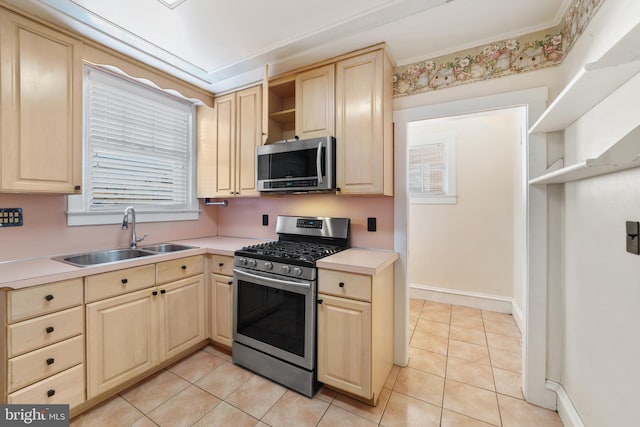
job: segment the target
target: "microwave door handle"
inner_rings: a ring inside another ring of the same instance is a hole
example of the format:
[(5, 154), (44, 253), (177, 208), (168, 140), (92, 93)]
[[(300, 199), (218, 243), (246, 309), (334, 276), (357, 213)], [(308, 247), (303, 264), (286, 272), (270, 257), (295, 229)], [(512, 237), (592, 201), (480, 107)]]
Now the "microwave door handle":
[(318, 146), (316, 160), (317, 175), (318, 179), (318, 183), (323, 183), (321, 164), (321, 159), (322, 141), (320, 141)]

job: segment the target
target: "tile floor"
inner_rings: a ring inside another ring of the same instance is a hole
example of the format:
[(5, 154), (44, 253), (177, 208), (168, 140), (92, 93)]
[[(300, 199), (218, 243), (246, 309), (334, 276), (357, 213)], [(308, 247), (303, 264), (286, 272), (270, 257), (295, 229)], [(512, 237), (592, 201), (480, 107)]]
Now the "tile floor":
[(70, 426), (133, 426), (137, 427), (156, 426), (260, 426), (422, 426), (464, 427), (487, 426), (563, 426), (557, 414), (524, 402), (520, 389), (520, 333), (510, 315), (414, 299), (410, 303), (410, 359), (407, 368), (393, 367), (382, 392), (379, 405), (373, 408), (323, 388), (313, 399), (309, 399), (232, 364), (228, 354), (210, 346), (122, 393), (98, 407), (73, 419)]

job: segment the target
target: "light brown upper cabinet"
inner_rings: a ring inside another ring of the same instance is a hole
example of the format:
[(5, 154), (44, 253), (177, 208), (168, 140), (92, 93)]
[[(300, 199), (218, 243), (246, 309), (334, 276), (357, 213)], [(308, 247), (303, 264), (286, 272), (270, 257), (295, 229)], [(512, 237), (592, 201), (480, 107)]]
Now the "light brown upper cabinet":
[(0, 131), (0, 162), (1, 166), (0, 187), (1, 192), (38, 193), (79, 193), (81, 189), (82, 172), (82, 45), (80, 41), (47, 27), (4, 10), (0, 10), (0, 116), (2, 124)]
[(207, 107), (199, 107), (198, 112), (197, 197), (219, 197), (256, 196), (256, 147), (262, 144), (262, 89), (259, 85), (216, 98), (213, 110)]
[(393, 195), (393, 145), (392, 122), (392, 65), (384, 50), (380, 49), (367, 53), (338, 61), (336, 67), (336, 179), (340, 194)]
[(283, 78), (268, 82), (268, 103), (268, 133), (266, 141), (267, 144), (285, 140), (291, 140), (295, 138), (296, 132), (296, 99), (295, 95), (296, 87), (296, 83), (295, 76), (290, 76)]
[(335, 117), (334, 108), (335, 78), (334, 63), (321, 67), (297, 74), (295, 82), (296, 104), (295, 126), (296, 134), (300, 139), (304, 139), (335, 135)]

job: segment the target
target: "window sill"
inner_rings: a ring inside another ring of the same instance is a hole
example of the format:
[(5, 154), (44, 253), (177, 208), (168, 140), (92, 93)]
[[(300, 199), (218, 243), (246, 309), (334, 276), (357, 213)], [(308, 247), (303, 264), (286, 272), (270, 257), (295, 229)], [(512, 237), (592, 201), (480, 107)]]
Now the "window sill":
[[(67, 226), (74, 226), (101, 225), (110, 224), (122, 224), (123, 218), (123, 213), (91, 213), (67, 212)], [(195, 211), (169, 212), (158, 212), (152, 213), (146, 212), (136, 212), (136, 223), (159, 222), (184, 221), (199, 220), (199, 210)]]

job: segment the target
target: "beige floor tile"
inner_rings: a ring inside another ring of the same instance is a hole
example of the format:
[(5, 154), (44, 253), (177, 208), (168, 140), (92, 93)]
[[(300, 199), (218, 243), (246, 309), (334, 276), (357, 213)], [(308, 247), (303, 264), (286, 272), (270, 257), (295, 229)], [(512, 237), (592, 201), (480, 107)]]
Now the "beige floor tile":
[(514, 337), (520, 337), (520, 332), (516, 325), (503, 322), (498, 322), (487, 320), (485, 323), (485, 329), (487, 333), (490, 333)]
[(449, 410), (445, 409), (442, 414), (442, 420), (441, 427), (490, 427), (493, 425), (466, 416)]
[(402, 368), (399, 373), (393, 391), (407, 395), (427, 402), (437, 406), (442, 406), (444, 387), (444, 378), (433, 374), (410, 368)]
[(480, 309), (463, 306), (453, 305), (452, 308), (452, 315), (458, 315), (476, 317), (482, 317), (482, 312)]
[(452, 313), (451, 320), (451, 325), (470, 329), (474, 329), (484, 331), (484, 326), (483, 321), (481, 315), (472, 316), (456, 314)]
[(449, 325), (446, 323), (437, 322), (429, 320), (422, 320), (422, 319), (417, 322), (415, 329), (420, 332), (443, 337), (448, 339), (449, 335)]
[(228, 361), (231, 360), (232, 355), (230, 350), (221, 347), (217, 347), (212, 345), (210, 345), (202, 349), (205, 351), (216, 356)]
[(422, 309), (420, 318), (425, 320), (429, 320), (436, 321), (442, 323), (450, 323), (451, 313), (451, 306), (447, 304), (433, 303), (426, 302)]
[(282, 396), (286, 390), (285, 388), (259, 376), (255, 375), (229, 396), (225, 401), (230, 404), (256, 418), (261, 419), (264, 415)]
[(146, 414), (150, 412), (161, 404), (165, 402), (178, 393), (188, 387), (190, 383), (182, 378), (168, 371), (163, 371), (144, 382), (129, 389), (121, 394), (122, 397), (141, 411)]
[(142, 419), (145, 415), (129, 403), (129, 402), (118, 396), (77, 417), (71, 421), (70, 425), (74, 427), (88, 427), (114, 425), (119, 425), (128, 426)]
[(327, 410), (317, 426), (320, 427), (335, 427), (339, 426), (360, 427), (376, 427), (378, 424), (356, 415), (334, 405), (331, 405)]
[(508, 395), (518, 399), (523, 399), (523, 396), (521, 386), (521, 377), (518, 373), (493, 367), (495, 383), (497, 393)]
[(492, 366), (495, 367), (508, 370), (513, 372), (520, 373), (521, 371), (521, 354), (500, 350), (490, 348), (489, 351)]
[(388, 402), (391, 393), (391, 389), (383, 388), (380, 395), (378, 405), (374, 407), (338, 393), (335, 399), (332, 403), (332, 405), (364, 418), (375, 423), (379, 423)]
[(495, 391), (493, 373), (490, 365), (474, 363), (452, 357), (449, 357), (447, 363), (446, 378), (492, 391)]
[(445, 355), (447, 354), (448, 346), (448, 339), (444, 337), (431, 334), (424, 332), (421, 330), (416, 330), (413, 334), (410, 341), (410, 346), (415, 348), (419, 348), (425, 350)]
[(380, 425), (385, 427), (406, 426), (435, 427), (440, 426), (441, 408), (400, 393), (392, 392), (388, 404), (381, 421)]
[(491, 332), (486, 332), (488, 347), (513, 352), (520, 352), (522, 347), (521, 342), (521, 338), (513, 336), (508, 336), (490, 333)]
[(148, 418), (144, 417), (139, 420), (133, 424), (130, 425), (130, 427), (157, 427), (157, 424), (152, 421)]
[(515, 326), (515, 321), (512, 315), (510, 314), (491, 311), (486, 310), (482, 310), (482, 315), (484, 320), (495, 322), (500, 322), (507, 323), (511, 324)]
[(444, 377), (446, 369), (446, 356), (444, 355), (410, 347), (409, 350), (409, 360), (408, 367), (424, 371), (433, 374)]
[(252, 372), (235, 365), (232, 362), (228, 361), (207, 374), (198, 380), (195, 384), (199, 387), (219, 398), (224, 400), (244, 383), (254, 376)]
[(190, 386), (157, 408), (147, 415), (151, 420), (161, 426), (167, 426), (176, 427), (189, 426), (195, 422), (221, 402), (221, 401), (208, 393), (194, 386)]
[(488, 344), (486, 339), (484, 330), (474, 329), (467, 328), (456, 325), (451, 325), (449, 338), (455, 340), (485, 346)]
[(449, 345), (449, 356), (476, 363), (486, 364), (489, 365), (490, 363), (488, 347), (454, 340), (450, 340)]
[(452, 380), (447, 379), (445, 385), (444, 408), (494, 425), (500, 426), (500, 415), (497, 402), (496, 393)]
[(292, 391), (288, 390), (268, 412), (263, 416), (262, 421), (273, 427), (286, 427), (294, 425), (298, 427), (311, 427), (316, 425), (320, 420), (326, 411), (330, 404), (318, 398), (309, 398)]
[(230, 405), (225, 402), (222, 402), (214, 408), (193, 425), (193, 427), (227, 427), (231, 426), (236, 427), (254, 427), (258, 422), (258, 420)]
[(384, 387), (391, 389), (392, 389), (394, 385), (401, 368), (397, 365), (393, 365), (384, 385)]
[(214, 355), (206, 351), (199, 351), (177, 363), (169, 368), (170, 371), (192, 383), (196, 381), (205, 375), (227, 362), (225, 360)]
[(410, 298), (409, 303), (410, 312), (411, 311), (417, 312), (418, 316), (424, 305), (425, 301), (425, 300), (413, 298)]
[(538, 427), (542, 426), (549, 427), (562, 427), (563, 424), (557, 413), (525, 402), (525, 401), (502, 395), (498, 395), (499, 406), (502, 417), (503, 427)]
[(337, 392), (329, 389), (326, 387), (322, 387), (316, 394), (314, 397), (316, 397), (329, 403), (332, 403), (335, 398), (337, 394)]

